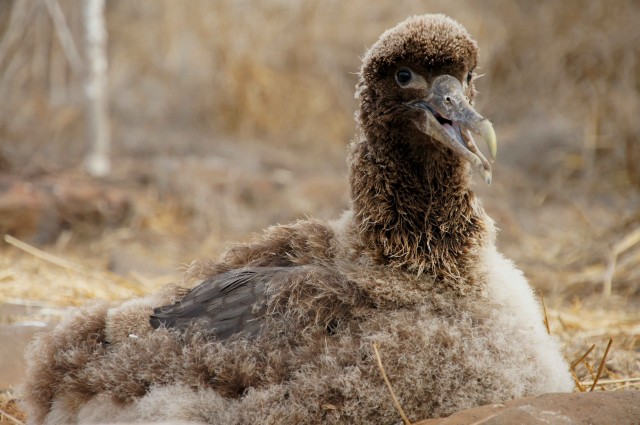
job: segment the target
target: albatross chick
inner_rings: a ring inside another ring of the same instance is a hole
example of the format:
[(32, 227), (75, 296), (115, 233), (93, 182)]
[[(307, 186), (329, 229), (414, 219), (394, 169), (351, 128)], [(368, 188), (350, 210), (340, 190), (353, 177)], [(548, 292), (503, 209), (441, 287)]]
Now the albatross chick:
[(545, 331), (541, 309), (522, 273), (496, 250), (494, 225), (470, 188), (472, 173), (491, 183), (491, 166), (476, 145), (476, 139), (485, 141), (493, 158), (496, 152), (496, 138), (491, 123), (474, 110), (474, 72), (478, 59), (477, 44), (460, 24), (440, 14), (411, 17), (385, 33), (364, 55), (356, 92), (361, 104), (357, 116), (357, 136), (348, 150), (352, 207), (335, 221), (306, 220), (267, 229), (257, 240), (228, 249), (217, 261), (198, 270), (199, 284), (190, 290), (175, 289), (120, 304), (104, 303), (84, 309), (32, 343), (28, 353), (28, 377), (22, 392), (31, 423), (90, 423), (183, 420), (215, 424), (395, 423), (398, 419), (371, 346), (377, 342), (391, 383), (404, 410), (412, 420), (447, 415), (464, 408), (550, 392), (571, 391), (573, 384), (556, 342)]

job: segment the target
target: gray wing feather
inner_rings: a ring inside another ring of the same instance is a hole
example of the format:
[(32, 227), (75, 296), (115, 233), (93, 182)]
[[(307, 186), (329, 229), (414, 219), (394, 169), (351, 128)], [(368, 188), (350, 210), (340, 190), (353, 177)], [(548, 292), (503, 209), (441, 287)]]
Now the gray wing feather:
[(225, 339), (234, 334), (244, 332), (255, 335), (259, 332), (266, 306), (266, 284), (281, 274), (291, 272), (292, 267), (249, 267), (229, 271), (215, 276), (203, 282), (191, 290), (179, 301), (173, 304), (156, 308), (150, 318), (150, 324), (155, 328), (163, 327), (184, 330), (196, 322), (201, 323), (209, 334), (220, 339)]

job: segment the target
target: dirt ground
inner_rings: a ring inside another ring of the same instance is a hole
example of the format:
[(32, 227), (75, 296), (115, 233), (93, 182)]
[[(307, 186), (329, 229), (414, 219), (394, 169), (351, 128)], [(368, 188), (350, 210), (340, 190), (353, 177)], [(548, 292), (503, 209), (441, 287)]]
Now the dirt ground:
[[(114, 141), (112, 174), (104, 179), (92, 179), (82, 170), (83, 124), (79, 89), (58, 42), (41, 41), (55, 30), (43, 8), (33, 13), (35, 31), (18, 34), (10, 22), (21, 20), (16, 1), (0, 3), (0, 228), (8, 235), (0, 245), (0, 325), (55, 321), (69, 310), (97, 298), (126, 299), (180, 281), (181, 269), (193, 261), (214, 259), (227, 243), (244, 241), (267, 226), (309, 216), (332, 219), (349, 206), (344, 147), (353, 135), (354, 85), (359, 55), (383, 30), (410, 14), (426, 12), (424, 5), (411, 1), (365, 7), (362, 1), (343, 6), (312, 1), (286, 6), (275, 0), (254, 5), (250, 12), (232, 2), (192, 2), (186, 7), (166, 0), (154, 3), (113, 1), (108, 8), (111, 111)], [(545, 302), (550, 332), (561, 340), (566, 358), (575, 365), (576, 391), (590, 390), (609, 342), (613, 338), (596, 390), (620, 391), (640, 386), (640, 144), (637, 117), (640, 113), (640, 44), (633, 16), (640, 16), (637, 2), (542, 2), (534, 10), (524, 2), (431, 2), (428, 11), (443, 11), (461, 21), (478, 38), (483, 59), (477, 109), (495, 123), (499, 146), (492, 187), (476, 179), (475, 189), (499, 229), (499, 248), (524, 271)], [(25, 419), (12, 401), (13, 393), (5, 390), (0, 408), (0, 423), (17, 423)], [(77, 1), (60, 2), (73, 35), (78, 35)], [(63, 197), (52, 206), (32, 199), (38, 191)], [(17, 201), (3, 203), (11, 189), (24, 196)], [(7, 306), (37, 306), (4, 315)], [(74, 188), (65, 199), (63, 188)], [(23, 204), (17, 215), (10, 211)]]

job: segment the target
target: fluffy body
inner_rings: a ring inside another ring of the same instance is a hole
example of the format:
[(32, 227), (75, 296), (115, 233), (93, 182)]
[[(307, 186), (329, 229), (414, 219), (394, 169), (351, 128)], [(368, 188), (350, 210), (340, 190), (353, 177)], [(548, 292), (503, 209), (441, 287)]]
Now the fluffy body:
[(211, 332), (211, 322), (194, 320), (191, 325), (154, 329), (148, 322), (155, 308), (181, 300), (185, 289), (169, 288), (165, 292), (119, 305), (106, 303), (89, 307), (35, 340), (28, 351), (28, 377), (22, 392), (31, 423), (89, 423), (179, 420), (218, 424), (393, 423), (399, 420), (375, 360), (372, 343), (379, 343), (382, 360), (401, 405), (412, 420), (442, 416), (468, 407), (548, 392), (571, 391), (572, 381), (556, 343), (545, 331), (540, 307), (523, 275), (496, 250), (494, 225), (470, 190), (470, 165), (421, 133), (395, 110), (398, 93), (386, 78), (387, 68), (406, 61), (428, 76), (446, 72), (462, 79), (477, 61), (477, 47), (461, 25), (439, 14), (412, 18), (385, 33), (365, 56), (358, 89), (361, 105), (358, 117), (359, 136), (351, 145), (349, 157), (352, 208), (334, 222), (308, 220), (271, 228), (253, 242), (232, 247), (216, 262), (191, 271), (192, 281), (211, 280), (238, 269), (269, 270), (270, 277), (242, 295), (256, 293), (258, 327), (238, 325), (222, 337)]

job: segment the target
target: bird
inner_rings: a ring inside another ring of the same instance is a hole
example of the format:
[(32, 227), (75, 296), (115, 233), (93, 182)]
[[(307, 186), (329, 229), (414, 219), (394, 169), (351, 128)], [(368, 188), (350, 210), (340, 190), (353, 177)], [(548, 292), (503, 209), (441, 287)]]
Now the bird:
[(252, 241), (229, 247), (217, 260), (191, 268), (184, 284), (122, 303), (102, 302), (82, 310), (32, 342), (27, 353), (27, 377), (22, 392), (30, 423), (94, 423), (179, 420), (216, 424), (396, 423), (399, 419), (385, 381), (386, 377), (406, 415), (414, 420), (442, 417), (469, 407), (551, 392), (570, 392), (574, 385), (557, 341), (544, 329), (542, 309), (523, 273), (497, 250), (495, 225), (472, 190), (473, 174), (491, 184), (492, 166), (475, 142), (484, 139), (490, 159), (496, 157), (497, 141), (492, 123), (474, 109), (478, 44), (460, 23), (440, 13), (412, 16), (385, 32), (364, 54), (356, 88), (359, 108), (356, 114), (357, 133), (347, 149), (351, 206), (337, 219), (324, 221), (310, 218), (268, 228)]

